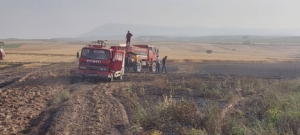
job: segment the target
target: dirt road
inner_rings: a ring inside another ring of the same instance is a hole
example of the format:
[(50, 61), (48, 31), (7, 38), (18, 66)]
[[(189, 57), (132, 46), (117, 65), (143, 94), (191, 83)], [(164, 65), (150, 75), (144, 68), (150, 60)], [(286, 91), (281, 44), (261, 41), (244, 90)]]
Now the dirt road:
[[(140, 77), (144, 80), (153, 79), (161, 75), (151, 74), (145, 69), (146, 73), (128, 73), (121, 82), (107, 83), (99, 82), (97, 83), (87, 80), (75, 83), (72, 80), (72, 76), (70, 72), (76, 68), (76, 63), (63, 63), (61, 64), (53, 64), (44, 67), (29, 69), (25, 69), (18, 66), (4, 69), (1, 69), (0, 96), (0, 130), (1, 134), (70, 134), (82, 134), (86, 133), (95, 134), (127, 134), (126, 130), (129, 122), (127, 114), (124, 107), (117, 98), (111, 95), (115, 90), (119, 90), (125, 87), (131, 79), (135, 83), (142, 79)], [(297, 72), (300, 67), (300, 63), (257, 63), (249, 64), (220, 63), (216, 64), (210, 63), (170, 63), (168, 66), (168, 74), (163, 74), (170, 76), (177, 74), (193, 74), (206, 75), (206, 74), (217, 75), (252, 76), (271, 78), (296, 78), (300, 76), (300, 72)]]

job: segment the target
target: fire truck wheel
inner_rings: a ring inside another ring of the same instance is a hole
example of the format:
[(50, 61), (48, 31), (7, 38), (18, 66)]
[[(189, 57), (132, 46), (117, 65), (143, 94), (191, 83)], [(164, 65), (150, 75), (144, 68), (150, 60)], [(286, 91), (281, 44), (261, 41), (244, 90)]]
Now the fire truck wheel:
[(109, 78), (107, 78), (108, 83), (109, 82), (113, 82), (113, 77)]
[(94, 83), (98, 83), (102, 80), (101, 79), (97, 78), (94, 78)]
[(74, 84), (79, 82), (80, 80), (81, 79), (75, 76), (72, 76), (70, 80), (70, 84)]
[(86, 80), (86, 77), (81, 77), (80, 80), (82, 82)]
[(150, 72), (155, 72), (156, 70), (156, 62), (153, 62), (151, 66), (149, 68)]

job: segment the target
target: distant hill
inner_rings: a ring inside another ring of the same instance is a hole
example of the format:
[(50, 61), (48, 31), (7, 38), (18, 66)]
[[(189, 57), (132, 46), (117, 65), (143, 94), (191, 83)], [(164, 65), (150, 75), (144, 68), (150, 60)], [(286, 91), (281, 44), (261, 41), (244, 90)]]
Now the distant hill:
[(116, 39), (120, 40), (125, 39), (125, 36), (128, 30), (133, 34), (133, 38), (136, 38), (140, 36), (155, 36), (176, 37), (191, 37), (210, 36), (233, 35), (246, 35), (269, 36), (300, 36), (300, 29), (261, 29), (239, 28), (220, 28), (214, 29), (216, 28), (198, 27), (173, 27), (155, 26), (135, 24), (124, 24), (114, 23), (110, 23), (96, 28), (86, 33), (79, 36), (78, 38), (86, 39), (87, 38), (96, 39), (103, 38)]
[(232, 43), (239, 43), (239, 44), (247, 42), (252, 43), (262, 43), (273, 44), (286, 43), (299, 44), (300, 42), (300, 36), (296, 37), (288, 36), (259, 36), (241, 35), (234, 35), (230, 36), (210, 36), (190, 37), (175, 37), (155, 36), (142, 36), (135, 38), (135, 40), (140, 41), (157, 42), (155, 41), (162, 42), (192, 42), (219, 43), (231, 44)]

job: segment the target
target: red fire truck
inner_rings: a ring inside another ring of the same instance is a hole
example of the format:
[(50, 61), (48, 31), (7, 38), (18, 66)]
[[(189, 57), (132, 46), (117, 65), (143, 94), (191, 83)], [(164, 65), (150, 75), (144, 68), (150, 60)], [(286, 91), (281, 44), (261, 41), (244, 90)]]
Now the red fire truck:
[(118, 46), (111, 46), (117, 48), (121, 50), (125, 49), (128, 56), (130, 56), (131, 60), (129, 60), (129, 66), (131, 67), (133, 66), (134, 56), (137, 55), (139, 59), (139, 61), (137, 64), (137, 68), (136, 72), (141, 72), (142, 68), (148, 68), (150, 72), (155, 72), (156, 70), (156, 60), (157, 56), (159, 53), (159, 49), (152, 45), (136, 45), (128, 46), (126, 50), (126, 45), (127, 44), (121, 44)]
[(78, 69), (76, 74), (79, 76), (84, 77), (90, 77), (103, 78), (110, 82), (111, 82), (116, 78), (121, 79), (124, 74), (124, 68), (125, 62), (124, 64), (125, 54), (125, 49), (112, 46), (110, 48), (106, 47), (104, 42), (103, 40), (99, 40), (96, 42), (91, 42), (95, 44), (89, 44), (82, 48), (81, 50), (81, 54), (79, 56), (79, 52), (77, 52), (77, 58), (79, 58), (79, 64)]
[[(127, 54), (131, 55), (137, 55), (139, 58), (139, 62), (137, 64), (137, 71), (135, 72), (141, 72), (142, 68), (149, 68), (150, 73), (151, 72), (155, 72), (156, 70), (156, 60), (158, 53), (159, 55), (159, 49), (152, 45), (131, 45), (133, 46), (129, 46), (127, 50)], [(131, 58), (133, 58), (132, 56)], [(130, 65), (132, 65), (131, 63)]]

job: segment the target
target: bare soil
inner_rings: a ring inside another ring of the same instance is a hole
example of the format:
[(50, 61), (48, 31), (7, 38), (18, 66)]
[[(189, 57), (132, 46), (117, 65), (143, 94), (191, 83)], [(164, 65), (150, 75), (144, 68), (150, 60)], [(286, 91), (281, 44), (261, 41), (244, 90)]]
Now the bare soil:
[[(77, 67), (76, 63), (53, 63), (49, 65), (33, 68), (27, 68), (21, 67), (22, 63), (17, 63), (9, 67), (0, 68), (0, 133), (5, 135), (10, 134), (70, 134), (74, 135), (79, 134), (132, 134), (129, 130), (131, 113), (131, 109), (130, 105), (126, 104), (123, 99), (120, 99), (118, 93), (130, 84), (137, 85), (146, 82), (150, 84), (158, 79), (163, 77), (174, 78), (174, 81), (183, 81), (175, 78), (179, 75), (192, 76), (198, 78), (207, 78), (211, 75), (216, 76), (229, 76), (234, 77), (251, 76), (261, 78), (275, 79), (288, 78), (299, 78), (300, 72), (297, 72), (300, 67), (300, 63), (169, 63), (167, 67), (168, 73), (160, 74), (149, 73), (147, 69), (143, 69), (143, 73), (128, 73), (120, 80), (110, 83), (89, 79), (78, 81), (74, 81), (73, 72)], [(62, 92), (68, 93), (65, 98), (59, 102), (53, 103), (53, 99), (57, 99)], [(223, 113), (223, 118), (232, 105), (232, 104), (225, 106)], [(199, 103), (210, 99), (199, 98)], [(159, 98), (163, 98), (163, 95), (155, 94)], [(181, 95), (179, 90), (177, 95)]]

